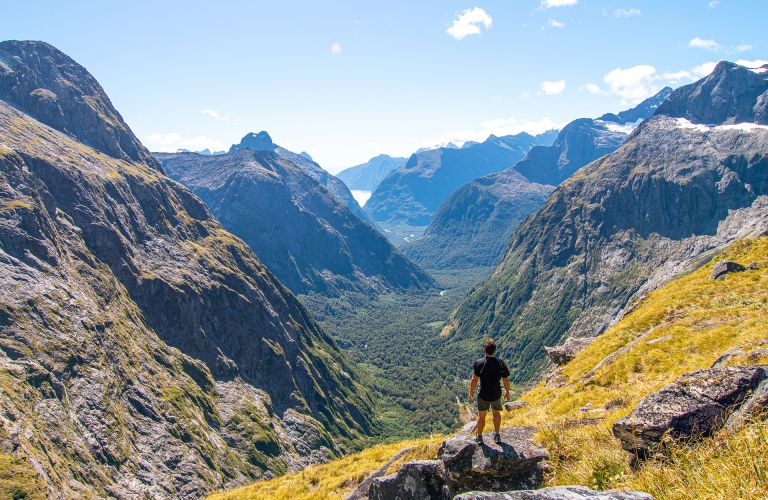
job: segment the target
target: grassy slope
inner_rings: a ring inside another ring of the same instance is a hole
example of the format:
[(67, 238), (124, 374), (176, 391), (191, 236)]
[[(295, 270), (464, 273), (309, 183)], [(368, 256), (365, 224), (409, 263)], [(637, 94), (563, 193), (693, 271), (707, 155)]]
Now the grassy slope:
[[(539, 438), (551, 453), (553, 467), (546, 484), (582, 484), (601, 489), (622, 488), (644, 490), (661, 499), (712, 498), (766, 498), (768, 490), (768, 422), (753, 423), (734, 435), (719, 434), (694, 445), (674, 445), (664, 458), (649, 462), (636, 472), (628, 467), (628, 457), (610, 431), (613, 422), (631, 411), (642, 397), (661, 388), (682, 374), (709, 367), (724, 351), (737, 346), (744, 347), (747, 353), (732, 359), (729, 364), (751, 364), (768, 363), (768, 359), (757, 351), (758, 346), (768, 347), (768, 334), (765, 328), (768, 316), (768, 238), (738, 242), (702, 268), (671, 283), (647, 297), (629, 314), (578, 355), (560, 374), (562, 386), (558, 387), (541, 382), (522, 397), (530, 405), (505, 416), (505, 425), (540, 425)], [(337, 498), (347, 493), (369, 472), (378, 468), (399, 450), (415, 443), (409, 442), (375, 447), (330, 463), (235, 490), (222, 498), (257, 498), (268, 494), (273, 498)], [(722, 257), (746, 264), (757, 262), (759, 270), (729, 275), (720, 281), (709, 280), (711, 264)], [(415, 442), (423, 446), (409, 458), (433, 458), (436, 439)], [(612, 352), (630, 346), (588, 378), (587, 373)]]

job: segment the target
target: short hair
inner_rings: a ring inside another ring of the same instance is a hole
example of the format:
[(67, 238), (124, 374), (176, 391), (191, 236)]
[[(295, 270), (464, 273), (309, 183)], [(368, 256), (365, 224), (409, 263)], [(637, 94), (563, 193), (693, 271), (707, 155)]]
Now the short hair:
[(487, 355), (492, 355), (495, 353), (496, 349), (496, 345), (495, 341), (491, 338), (486, 338), (483, 343), (483, 347), (484, 351)]

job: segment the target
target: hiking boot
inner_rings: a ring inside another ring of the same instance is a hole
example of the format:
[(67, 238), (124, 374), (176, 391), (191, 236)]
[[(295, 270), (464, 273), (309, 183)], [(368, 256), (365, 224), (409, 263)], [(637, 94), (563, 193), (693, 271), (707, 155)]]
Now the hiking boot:
[(497, 444), (501, 444), (502, 442), (501, 437), (499, 433), (495, 433), (494, 436), (494, 442)]
[(483, 444), (483, 438), (482, 434), (477, 434), (475, 438), (475, 442), (479, 444)]

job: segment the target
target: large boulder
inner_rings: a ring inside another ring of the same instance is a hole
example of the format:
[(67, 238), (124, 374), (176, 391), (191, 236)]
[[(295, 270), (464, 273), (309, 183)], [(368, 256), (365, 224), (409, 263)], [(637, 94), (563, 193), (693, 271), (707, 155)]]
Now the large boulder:
[(738, 263), (730, 261), (721, 261), (715, 264), (711, 272), (710, 278), (714, 280), (718, 279), (725, 275), (729, 273), (740, 272), (746, 271), (748, 269), (746, 267)]
[(514, 491), (504, 492), (482, 492), (478, 491), (466, 493), (456, 496), (453, 500), (590, 500), (594, 499), (609, 500), (653, 500), (652, 496), (646, 493), (638, 492), (604, 491), (595, 491), (582, 486), (559, 486), (533, 490)]
[(759, 366), (711, 368), (684, 375), (658, 392), (646, 396), (630, 414), (614, 423), (613, 433), (621, 442), (623, 448), (641, 457), (647, 456), (658, 448), (666, 434), (676, 438), (686, 438), (709, 435), (723, 426), (730, 412), (739, 408), (764, 379), (768, 379), (768, 364)]
[(575, 357), (577, 353), (592, 342), (595, 338), (587, 337), (569, 337), (562, 345), (554, 347), (546, 347), (544, 348), (550, 360), (556, 365), (562, 365), (567, 363)]
[(445, 466), (441, 460), (412, 461), (405, 464), (394, 474), (373, 479), (368, 496), (369, 500), (418, 500), (427, 499), (440, 500), (444, 499), (448, 500), (452, 498), (452, 493), (447, 480)]
[(534, 427), (508, 427), (501, 430), (502, 444), (497, 444), (492, 441), (490, 434), (485, 435), (485, 443), (479, 444), (467, 433), (461, 433), (443, 442), (438, 452), (438, 457), (445, 465), (446, 474), (454, 491), (458, 492), (489, 489), (496, 490), (531, 489), (541, 485), (543, 476), (540, 462), (549, 458), (547, 451), (533, 442)]

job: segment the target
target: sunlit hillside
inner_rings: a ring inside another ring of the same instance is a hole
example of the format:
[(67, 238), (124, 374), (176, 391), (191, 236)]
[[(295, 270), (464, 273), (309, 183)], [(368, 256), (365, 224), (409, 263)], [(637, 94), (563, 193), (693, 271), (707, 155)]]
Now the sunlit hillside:
[[(711, 366), (725, 352), (740, 346), (741, 350), (722, 362), (729, 365), (768, 364), (766, 325), (768, 310), (768, 237), (736, 243), (697, 270), (648, 295), (627, 316), (578, 354), (576, 358), (519, 398), (529, 404), (505, 415), (504, 425), (539, 425), (538, 439), (550, 452), (552, 464), (546, 485), (582, 484), (599, 489), (625, 488), (646, 491), (658, 498), (765, 498), (768, 481), (768, 426), (763, 422), (752, 423), (733, 436), (722, 433), (695, 444), (671, 446), (664, 458), (648, 462), (636, 471), (629, 467), (629, 457), (610, 432), (613, 422), (630, 412), (642, 397), (665, 386), (683, 374)], [(369, 473), (378, 469), (403, 447), (417, 447), (390, 467), (390, 471), (405, 460), (434, 457), (439, 438), (384, 445), (297, 473), (261, 482), (214, 498), (339, 498), (350, 492)], [(723, 258), (749, 265), (755, 262), (757, 269), (731, 274), (717, 281), (709, 279), (712, 265)]]

